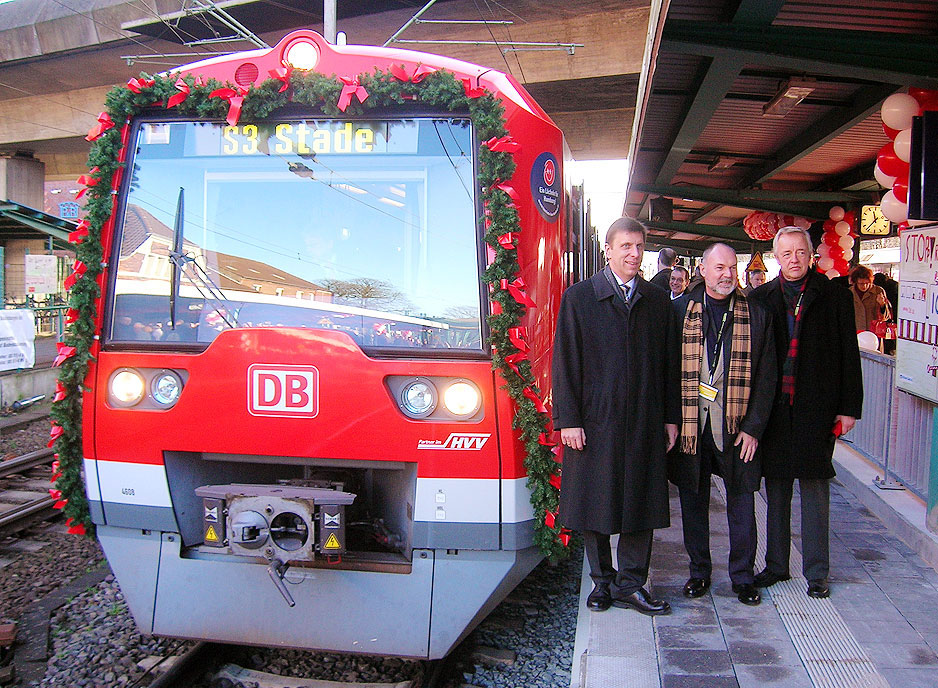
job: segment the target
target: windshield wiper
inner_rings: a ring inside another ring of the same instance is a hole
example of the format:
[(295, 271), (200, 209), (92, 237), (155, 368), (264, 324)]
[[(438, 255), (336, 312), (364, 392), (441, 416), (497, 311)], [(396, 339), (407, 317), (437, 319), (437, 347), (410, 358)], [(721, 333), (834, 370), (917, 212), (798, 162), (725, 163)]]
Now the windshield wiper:
[[(170, 316), (170, 326), (174, 331), (176, 327), (176, 305), (180, 288), (181, 276), (187, 265), (193, 265), (196, 279), (187, 275), (188, 279), (196, 288), (206, 302), (213, 300), (224, 304), (227, 300), (221, 288), (213, 281), (211, 277), (193, 257), (184, 255), (182, 251), (184, 234), (184, 188), (180, 188), (174, 222), (173, 246), (170, 254), (171, 268), (171, 290), (169, 302)], [(226, 308), (221, 308), (213, 304), (212, 308), (224, 321), (233, 330), (237, 324), (228, 318), (229, 312)]]

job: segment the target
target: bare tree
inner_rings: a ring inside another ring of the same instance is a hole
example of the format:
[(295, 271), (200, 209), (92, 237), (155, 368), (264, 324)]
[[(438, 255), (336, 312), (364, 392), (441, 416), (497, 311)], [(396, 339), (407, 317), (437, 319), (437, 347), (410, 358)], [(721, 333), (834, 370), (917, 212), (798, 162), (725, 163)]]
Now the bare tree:
[(363, 308), (367, 308), (406, 310), (412, 307), (409, 300), (390, 283), (372, 278), (358, 278), (351, 280), (324, 279), (321, 283), (325, 289), (333, 293), (337, 300), (352, 302)]

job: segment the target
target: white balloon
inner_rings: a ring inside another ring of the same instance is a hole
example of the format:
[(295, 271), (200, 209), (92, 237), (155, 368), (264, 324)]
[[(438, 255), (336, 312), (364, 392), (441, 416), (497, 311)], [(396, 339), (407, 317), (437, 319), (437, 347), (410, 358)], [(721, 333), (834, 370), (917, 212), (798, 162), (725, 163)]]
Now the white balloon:
[(911, 129), (905, 129), (900, 131), (893, 143), (894, 150), (898, 158), (906, 162), (910, 162), (911, 136)]
[(835, 224), (834, 229), (837, 235), (841, 236), (845, 236), (849, 234), (851, 229), (850, 224), (845, 221), (840, 221)]
[(912, 118), (917, 115), (920, 107), (918, 102), (912, 95), (899, 93), (889, 96), (883, 103), (881, 109), (881, 116), (884, 124), (892, 129), (901, 130), (909, 129), (912, 124)]
[(833, 269), (826, 271), (825, 275), (831, 280), (842, 276), (840, 272), (834, 269)]
[(879, 347), (879, 339), (873, 332), (866, 330), (857, 333), (858, 344), (860, 348), (876, 351)]
[(908, 216), (908, 204), (900, 202), (895, 196), (892, 190), (888, 190), (884, 195), (881, 202), (881, 210), (884, 216), (892, 222), (897, 223), (905, 221)]
[(851, 235), (846, 235), (839, 238), (838, 243), (843, 250), (851, 249), (854, 244), (854, 239)]
[(845, 214), (844, 208), (840, 206), (833, 206), (829, 212), (829, 216), (831, 220), (838, 221), (842, 220)]
[(820, 258), (825, 258), (829, 256), (830, 248), (828, 244), (822, 242), (817, 248), (817, 252)]
[(842, 259), (848, 262), (854, 257), (854, 252), (852, 248), (844, 249), (843, 255)]
[(825, 273), (833, 268), (835, 261), (827, 255), (820, 258), (818, 262), (818, 266), (821, 271)]
[(874, 177), (879, 184), (884, 188), (891, 189), (895, 181), (896, 177), (884, 173), (877, 163), (874, 167)]

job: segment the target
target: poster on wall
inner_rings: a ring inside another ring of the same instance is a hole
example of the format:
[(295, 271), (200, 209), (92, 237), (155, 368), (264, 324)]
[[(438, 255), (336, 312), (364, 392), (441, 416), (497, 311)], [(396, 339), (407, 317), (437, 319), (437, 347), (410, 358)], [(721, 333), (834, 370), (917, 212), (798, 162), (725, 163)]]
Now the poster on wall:
[(32, 310), (27, 309), (0, 310), (0, 370), (8, 370), (33, 367), (35, 362), (35, 351), (34, 347), (35, 331), (34, 316)]
[(25, 258), (25, 290), (27, 295), (39, 295), (54, 294), (58, 292), (58, 269), (59, 257), (54, 255), (27, 254)]
[(938, 404), (938, 244), (938, 225), (907, 230), (900, 235), (900, 277), (898, 319), (898, 334), (896, 368), (896, 384), (898, 388)]

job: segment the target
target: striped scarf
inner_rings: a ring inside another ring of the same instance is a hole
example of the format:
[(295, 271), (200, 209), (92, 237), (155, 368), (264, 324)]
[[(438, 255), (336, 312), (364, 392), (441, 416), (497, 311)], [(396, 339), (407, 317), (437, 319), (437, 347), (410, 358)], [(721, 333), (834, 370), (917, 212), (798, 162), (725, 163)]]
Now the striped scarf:
[(791, 333), (791, 338), (786, 358), (782, 366), (781, 393), (787, 397), (789, 406), (794, 404), (795, 386), (795, 377), (799, 344), (800, 332), (804, 310), (803, 299), (808, 280), (806, 277), (796, 295), (790, 295), (786, 289), (784, 279), (780, 278), (779, 283), (789, 316), (793, 317), (793, 325)]
[[(724, 403), (726, 429), (731, 436), (736, 434), (747, 410), (751, 381), (751, 337), (749, 311), (747, 301), (741, 290), (736, 289), (733, 302), (733, 326), (728, 367), (724, 358), (726, 385)], [(680, 451), (689, 454), (696, 454), (699, 429), (699, 378), (701, 363), (704, 356), (704, 340), (702, 321), (703, 302), (690, 300), (683, 326), (681, 367), (682, 423), (680, 442)]]

